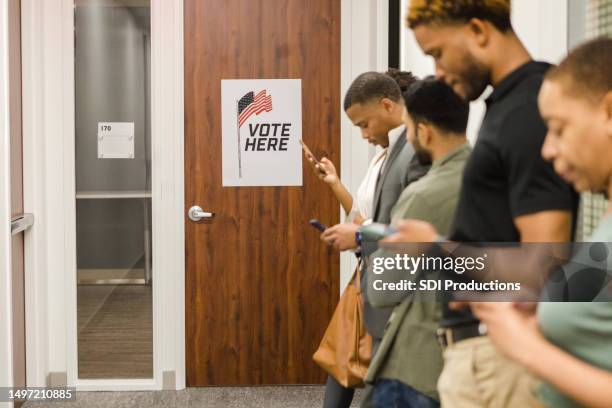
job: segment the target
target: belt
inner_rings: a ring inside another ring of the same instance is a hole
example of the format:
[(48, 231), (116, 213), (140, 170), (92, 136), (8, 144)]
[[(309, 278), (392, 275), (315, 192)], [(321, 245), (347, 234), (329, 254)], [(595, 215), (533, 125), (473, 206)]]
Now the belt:
[(485, 323), (472, 323), (470, 324), (445, 328), (438, 328), (437, 331), (438, 340), (442, 347), (445, 348), (463, 340), (476, 337), (487, 335), (487, 329)]

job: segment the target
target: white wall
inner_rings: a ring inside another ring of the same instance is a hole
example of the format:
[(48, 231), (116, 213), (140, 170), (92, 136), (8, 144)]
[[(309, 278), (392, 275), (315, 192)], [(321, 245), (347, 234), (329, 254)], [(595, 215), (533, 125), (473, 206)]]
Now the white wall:
[(512, 19), (515, 30), (534, 58), (553, 63), (557, 63), (567, 54), (568, 30), (568, 7), (567, 0), (513, 0), (513, 6)]
[[(8, 1), (0, 0), (0, 387), (9, 387), (13, 385), (12, 346), (12, 321), (11, 248), (10, 217), (10, 150), (9, 110), (8, 80)], [(0, 407), (9, 407), (13, 404), (0, 402)]]
[[(388, 63), (388, 2), (376, 0), (342, 0), (341, 7), (342, 18), (341, 31), (341, 105), (343, 101), (345, 93), (356, 76), (367, 71), (386, 71)], [(352, 125), (341, 106), (341, 165), (340, 174), (343, 182), (351, 192), (355, 193), (366, 172), (369, 161), (375, 153), (375, 148), (362, 140), (359, 130)], [(340, 287), (342, 291), (345, 287), (356, 266), (356, 258), (351, 252), (343, 252), (341, 256), (341, 268)], [(341, 216), (344, 220), (344, 213), (341, 208)]]
[[(566, 0), (512, 0), (512, 20), (515, 31), (535, 59), (556, 63), (567, 53), (568, 19), (568, 6)], [(418, 76), (432, 75), (434, 71), (433, 60), (422, 53), (410, 29), (404, 28), (401, 37), (402, 52), (400, 62), (402, 69), (413, 71)], [(470, 119), (468, 125), (468, 139), (473, 143), (476, 139), (477, 133), (485, 111), (484, 96), (470, 105)], [(409, 0), (402, 0), (402, 27), (405, 27), (405, 14)]]

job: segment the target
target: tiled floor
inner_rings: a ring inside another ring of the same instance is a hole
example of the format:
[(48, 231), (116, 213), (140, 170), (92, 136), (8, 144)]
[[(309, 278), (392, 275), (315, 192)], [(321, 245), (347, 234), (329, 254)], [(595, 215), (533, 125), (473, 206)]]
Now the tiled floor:
[[(137, 407), (148, 408), (176, 408), (180, 407), (207, 408), (317, 408), (322, 406), (324, 386), (275, 386), (273, 387), (218, 387), (190, 388), (180, 391), (138, 392), (78, 392), (76, 402), (66, 403), (27, 403), (23, 407), (40, 408), (64, 407), (71, 408), (104, 408), (108, 407), (119, 408)], [(361, 399), (362, 393), (358, 389), (352, 407), (358, 407)]]

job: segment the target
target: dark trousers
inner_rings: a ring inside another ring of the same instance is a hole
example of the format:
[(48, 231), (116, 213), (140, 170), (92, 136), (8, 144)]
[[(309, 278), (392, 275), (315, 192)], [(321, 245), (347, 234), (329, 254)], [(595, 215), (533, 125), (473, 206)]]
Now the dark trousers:
[(325, 389), (325, 394), (324, 399), (323, 408), (349, 408), (351, 404), (354, 395), (355, 389), (353, 388), (347, 388), (343, 386), (335, 380), (332, 376), (328, 376), (328, 377)]
[(397, 380), (391, 380), (381, 379), (376, 382), (372, 394), (372, 406), (375, 408), (440, 408), (440, 403), (421, 393), (409, 386)]

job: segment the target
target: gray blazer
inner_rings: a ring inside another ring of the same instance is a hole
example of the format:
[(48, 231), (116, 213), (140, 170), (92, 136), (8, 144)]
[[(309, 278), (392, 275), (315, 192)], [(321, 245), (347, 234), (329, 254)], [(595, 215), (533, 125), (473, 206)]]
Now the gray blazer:
[[(391, 210), (397, 201), (403, 190), (412, 182), (426, 174), (430, 166), (423, 166), (418, 163), (412, 146), (406, 141), (406, 131), (404, 131), (392, 149), (388, 154), (383, 172), (378, 180), (375, 191), (374, 200), (373, 222), (390, 224)], [(384, 329), (393, 307), (376, 309), (371, 306), (367, 298), (367, 268), (362, 268), (361, 277), (361, 285), (364, 298), (364, 320), (367, 331), (373, 338), (376, 345), (383, 336)]]
[(421, 178), (429, 170), (430, 166), (423, 166), (419, 164), (414, 153), (414, 148), (406, 141), (406, 131), (404, 130), (386, 159), (385, 168), (376, 185), (374, 199), (373, 222), (386, 224), (390, 224), (391, 216), (391, 211), (404, 189), (412, 182)]

